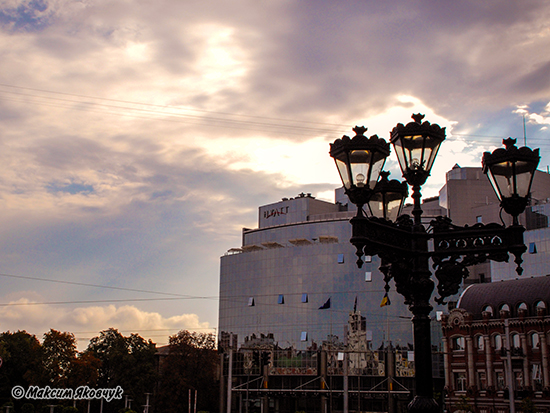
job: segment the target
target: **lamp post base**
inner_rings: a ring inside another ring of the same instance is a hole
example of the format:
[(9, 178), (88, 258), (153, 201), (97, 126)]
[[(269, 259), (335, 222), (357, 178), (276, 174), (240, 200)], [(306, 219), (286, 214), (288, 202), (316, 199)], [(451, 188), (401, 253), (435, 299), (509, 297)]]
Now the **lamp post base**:
[(436, 401), (432, 398), (420, 396), (415, 396), (413, 400), (409, 403), (408, 408), (408, 413), (440, 413), (440, 408)]

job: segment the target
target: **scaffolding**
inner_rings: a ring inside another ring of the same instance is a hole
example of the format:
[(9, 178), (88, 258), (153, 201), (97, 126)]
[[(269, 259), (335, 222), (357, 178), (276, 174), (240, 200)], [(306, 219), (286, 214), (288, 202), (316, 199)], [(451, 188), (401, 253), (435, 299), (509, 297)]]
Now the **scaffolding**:
[(226, 386), (231, 382), (231, 390), (225, 389), (227, 397), (223, 412), (256, 413), (276, 412), (281, 413), (293, 413), (297, 411), (326, 413), (333, 412), (400, 412), (406, 410), (406, 406), (410, 400), (414, 384), (414, 362), (409, 349), (397, 349), (391, 346), (381, 350), (349, 350), (343, 347), (335, 349), (325, 348), (314, 350), (276, 349), (265, 345), (260, 347), (231, 350), (222, 356), (224, 382)]

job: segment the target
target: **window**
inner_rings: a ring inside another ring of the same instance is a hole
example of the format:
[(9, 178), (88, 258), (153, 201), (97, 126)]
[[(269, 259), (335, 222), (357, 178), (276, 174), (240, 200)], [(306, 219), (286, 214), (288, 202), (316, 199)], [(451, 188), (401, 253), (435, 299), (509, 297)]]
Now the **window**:
[(465, 341), (464, 337), (456, 337), (452, 339), (452, 342), (453, 350), (458, 351), (464, 351), (465, 347)]
[(366, 272), (365, 273), (365, 282), (371, 282), (372, 280), (372, 272), (368, 271)]
[(520, 389), (523, 387), (524, 383), (523, 375), (523, 371), (514, 371), (514, 376), (516, 389)]
[(534, 349), (539, 349), (540, 347), (540, 341), (539, 334), (535, 332), (530, 335), (531, 347)]
[(486, 378), (486, 372), (484, 371), (478, 371), (478, 375), (477, 376), (478, 382), (477, 384), (479, 389), (482, 390), (486, 389), (487, 385)]
[(497, 371), (496, 373), (496, 377), (497, 389), (500, 390), (504, 390), (506, 386), (506, 384), (503, 371)]
[(512, 347), (516, 348), (520, 348), (521, 346), (520, 338), (519, 334), (512, 334), (511, 339), (511, 343)]
[(364, 257), (364, 261), (365, 263), (369, 263), (372, 262), (372, 256), (368, 255), (365, 255)]
[(344, 263), (344, 254), (338, 254), (337, 258), (337, 262), (340, 264)]
[(458, 373), (454, 373), (455, 390), (458, 391), (466, 391), (466, 375), (463, 371)]
[(308, 303), (308, 295), (307, 293), (303, 293), (302, 295), (301, 302), (304, 303)]
[(306, 331), (302, 331), (304, 332), (301, 332), (301, 341), (307, 341), (308, 339), (308, 335)]
[(529, 245), (528, 250), (529, 254), (535, 254), (537, 253), (537, 249), (536, 244), (535, 242), (530, 242)]
[(528, 307), (526, 303), (523, 302), (519, 304), (517, 308), (518, 310), (518, 314), (519, 312), (519, 310), (524, 310), (526, 312), (528, 311)]
[(502, 347), (502, 337), (498, 334), (494, 336), (494, 344), (495, 350), (500, 350)]
[(488, 305), (484, 307), (482, 311), (485, 312), (489, 313), (491, 317), (492, 315), (493, 317), (493, 308), (489, 305)]
[(477, 217), (476, 215), (476, 223), (482, 223), (482, 215), (478, 215)]
[(255, 306), (254, 298), (253, 297), (249, 297), (248, 302), (248, 306)]
[(283, 294), (279, 294), (278, 299), (278, 304), (284, 304), (284, 296)]
[(533, 364), (532, 367), (532, 378), (534, 386), (536, 391), (541, 391), (543, 386), (542, 385), (542, 374), (541, 365), (539, 364)]
[(546, 307), (546, 305), (544, 301), (538, 301), (535, 306), (536, 308), (540, 308), (545, 309)]
[(500, 306), (500, 311), (506, 311), (510, 312), (510, 308), (508, 304), (504, 304)]
[(482, 335), (478, 335), (477, 337), (476, 335), (476, 346), (479, 351), (483, 351), (484, 349), (484, 338)]

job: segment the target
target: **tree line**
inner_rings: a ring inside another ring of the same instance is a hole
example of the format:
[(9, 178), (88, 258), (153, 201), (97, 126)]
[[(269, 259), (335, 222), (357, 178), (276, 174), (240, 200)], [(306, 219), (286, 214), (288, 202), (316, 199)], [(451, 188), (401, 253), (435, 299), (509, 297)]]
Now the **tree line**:
[(93, 389), (111, 389), (121, 386), (124, 396), (120, 399), (114, 399), (108, 403), (103, 402), (103, 413), (115, 413), (128, 408), (137, 412), (144, 412), (149, 393), (149, 413), (187, 410), (190, 389), (193, 403), (197, 389), (197, 409), (201, 411), (217, 411), (219, 386), (218, 377), (219, 358), (217, 353), (215, 335), (187, 331), (183, 330), (170, 337), (168, 346), (159, 348), (150, 340), (146, 340), (137, 334), (123, 336), (117, 329), (111, 328), (91, 339), (87, 348), (80, 353), (77, 349), (77, 342), (74, 334), (52, 329), (43, 335), (42, 341), (25, 331), (0, 333), (0, 407), (12, 406), (9, 413), (41, 413), (50, 411), (49, 405), (58, 405), (56, 413), (61, 412), (64, 407), (74, 406), (81, 412), (88, 412), (88, 402), (92, 412), (100, 412), (100, 400), (40, 400), (36, 398), (13, 398), (12, 389), (17, 386), (26, 389), (32, 386), (56, 389), (76, 389), (83, 386)]

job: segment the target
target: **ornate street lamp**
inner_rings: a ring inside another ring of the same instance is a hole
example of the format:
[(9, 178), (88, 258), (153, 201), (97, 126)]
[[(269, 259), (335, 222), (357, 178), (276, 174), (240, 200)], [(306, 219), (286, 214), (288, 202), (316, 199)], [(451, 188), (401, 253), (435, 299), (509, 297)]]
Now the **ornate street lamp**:
[(394, 146), (403, 175), (410, 185), (420, 185), (424, 184), (429, 174), (438, 151), (441, 144), (445, 138), (445, 129), (436, 124), (433, 125), (426, 121), (422, 123), (424, 115), (420, 114), (412, 114), (414, 122), (410, 122), (405, 126), (399, 123), (391, 132), (391, 142)]
[(436, 124), (433, 125), (426, 121), (422, 123), (424, 115), (420, 114), (412, 114), (414, 122), (410, 122), (405, 126), (399, 123), (391, 132), (391, 141), (397, 154), (399, 164), (404, 177), (409, 185), (413, 187), (413, 194), (414, 206), (413, 215), (415, 218), (415, 224), (420, 224), (420, 217), (421, 213), (420, 200), (421, 199), (420, 188), (425, 182), (429, 175), (440, 146), (445, 139), (445, 129)]
[(368, 202), (380, 175), (386, 159), (390, 152), (389, 144), (384, 140), (375, 135), (368, 138), (363, 135), (368, 128), (356, 126), (353, 130), (357, 134), (351, 139), (345, 135), (331, 144), (330, 154), (335, 160), (346, 194), (352, 202), (358, 206), (358, 212), (361, 213), (362, 207)]
[[(398, 216), (407, 191), (406, 184), (393, 180), (388, 182), (388, 173), (380, 173), (389, 152), (389, 144), (375, 135), (370, 138), (364, 137), (365, 127), (355, 127), (356, 136), (352, 139), (345, 136), (331, 144), (330, 154), (335, 160), (347, 195), (358, 208), (358, 214), (350, 220), (352, 231), (351, 243), (356, 247), (359, 267), (363, 265), (363, 255), (379, 255), (386, 285), (393, 278), (397, 292), (401, 294), (413, 315), (416, 388), (416, 396), (409, 405), (409, 412), (438, 412), (439, 408), (433, 397), (433, 388), (430, 319), (429, 314), (433, 308), (430, 302), (435, 285), (430, 268), (431, 259), (439, 295), (435, 300), (443, 305), (445, 298), (457, 293), (462, 280), (469, 275), (467, 267), (490, 260), (507, 261), (510, 253), (514, 255), (518, 273), (521, 274), (521, 256), (526, 249), (523, 239), (524, 228), (518, 224), (517, 216), (526, 208), (533, 175), (539, 160), (538, 152), (525, 148), (517, 149), (510, 140), (504, 142), (507, 148), (484, 154), (483, 166), (501, 202), (503, 209), (514, 217), (514, 224), (508, 227), (498, 224), (455, 226), (448, 217), (439, 217), (431, 221), (429, 233), (421, 221), (422, 210), (420, 189), (429, 175), (440, 145), (445, 140), (445, 128), (423, 121), (424, 115), (412, 115), (414, 121), (406, 125), (398, 124), (391, 132), (391, 142), (394, 146), (404, 178), (413, 189), (414, 207), (413, 211), (414, 221), (406, 215)], [(368, 204), (370, 216), (365, 216), (362, 211), (364, 204)]]
[(510, 138), (503, 141), (507, 149), (499, 148), (491, 153), (485, 152), (482, 159), (483, 171), (487, 175), (496, 194), (501, 203), (502, 208), (513, 217), (513, 224), (518, 225), (518, 215), (523, 212), (528, 203), (532, 181), (540, 159), (539, 153), (539, 149), (533, 150), (527, 147), (523, 147), (518, 149), (515, 145), (517, 140)]
[(407, 183), (396, 180), (387, 180), (391, 172), (382, 171), (380, 174), (380, 180), (378, 181), (368, 202), (368, 208), (371, 216), (391, 221), (395, 221), (401, 213), (403, 208), (404, 202), (408, 195), (408, 187)]

